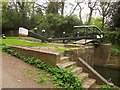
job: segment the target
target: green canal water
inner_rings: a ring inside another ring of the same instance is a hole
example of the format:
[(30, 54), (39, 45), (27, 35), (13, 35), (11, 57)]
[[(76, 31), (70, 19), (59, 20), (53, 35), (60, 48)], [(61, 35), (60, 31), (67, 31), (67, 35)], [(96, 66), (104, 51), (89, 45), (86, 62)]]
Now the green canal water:
[(94, 66), (94, 69), (98, 72), (105, 78), (109, 81), (110, 81), (116, 85), (116, 86), (120, 87), (120, 69), (116, 69), (108, 68), (104, 67)]

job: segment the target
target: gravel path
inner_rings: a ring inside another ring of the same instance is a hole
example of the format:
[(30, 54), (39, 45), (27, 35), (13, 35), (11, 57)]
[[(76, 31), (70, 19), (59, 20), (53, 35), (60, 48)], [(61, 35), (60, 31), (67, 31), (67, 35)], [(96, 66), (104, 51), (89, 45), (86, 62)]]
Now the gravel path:
[[(46, 88), (55, 87), (55, 85), (53, 83), (49, 82), (49, 80), (43, 85), (38, 84), (34, 79), (33, 77), (35, 76), (32, 76), (32, 78), (29, 77), (29, 75), (27, 75), (26, 70), (32, 69), (30, 70), (33, 71), (37, 70), (38, 73), (38, 69), (24, 62), (19, 59), (9, 55), (5, 53), (2, 53), (2, 88)], [(35, 75), (33, 74), (32, 74), (31, 75)]]

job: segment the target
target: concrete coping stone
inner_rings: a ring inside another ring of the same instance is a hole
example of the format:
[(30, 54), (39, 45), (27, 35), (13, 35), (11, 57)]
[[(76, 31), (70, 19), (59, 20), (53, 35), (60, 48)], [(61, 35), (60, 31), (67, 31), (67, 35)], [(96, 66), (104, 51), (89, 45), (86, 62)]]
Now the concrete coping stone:
[(95, 46), (89, 45), (85, 45), (73, 44), (64, 44), (64, 47), (69, 47), (70, 49), (70, 47), (83, 48), (93, 48)]
[(45, 53), (52, 54), (58, 56), (60, 56), (60, 53), (52, 52), (48, 51), (38, 50), (33, 48), (22, 46), (11, 46), (9, 47), (22, 49), (35, 51)]

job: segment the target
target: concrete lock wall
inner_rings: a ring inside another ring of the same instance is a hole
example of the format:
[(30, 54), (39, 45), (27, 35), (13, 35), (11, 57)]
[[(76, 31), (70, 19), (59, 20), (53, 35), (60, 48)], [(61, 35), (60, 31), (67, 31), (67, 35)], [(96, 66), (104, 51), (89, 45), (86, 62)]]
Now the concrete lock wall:
[(58, 53), (54, 53), (42, 51), (38, 50), (40, 51), (36, 50), (33, 50), (29, 48), (25, 47), (17, 46), (11, 46), (12, 49), (21, 54), (28, 57), (35, 57), (33, 58), (39, 59), (45, 63), (49, 66), (51, 67), (55, 67), (57, 62), (58, 64), (60, 61), (60, 55)]
[(85, 48), (81, 47), (77, 48), (70, 51), (66, 51), (65, 50), (64, 55), (70, 57), (71, 62), (72, 61), (77, 61), (75, 62), (79, 63), (78, 58), (80, 57), (84, 60), (90, 65), (92, 66), (94, 61), (94, 50), (92, 46), (88, 46), (90, 47), (83, 47)]
[(110, 59), (111, 51), (111, 44), (109, 42), (108, 44), (104, 44), (98, 47), (95, 47), (94, 53), (95, 51), (95, 57), (94, 64), (97, 65), (104, 65), (108, 63)]
[(95, 65), (104, 65), (108, 63), (106, 62), (108, 62), (110, 58), (111, 48), (111, 44), (104, 44), (97, 47), (91, 46), (80, 47), (76, 49), (70, 51), (66, 51), (65, 50), (64, 55), (70, 57), (71, 62), (72, 61), (74, 61), (78, 62), (78, 58), (80, 57), (84, 60), (90, 65), (92, 66)]

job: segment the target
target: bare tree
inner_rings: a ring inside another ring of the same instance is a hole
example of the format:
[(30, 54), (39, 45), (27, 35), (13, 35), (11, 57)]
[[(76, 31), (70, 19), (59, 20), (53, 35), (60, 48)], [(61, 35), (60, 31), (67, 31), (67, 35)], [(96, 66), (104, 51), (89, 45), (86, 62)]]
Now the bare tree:
[(40, 12), (41, 8), (42, 7), (38, 6), (40, 5), (34, 2), (27, 2), (24, 0), (15, 0), (17, 1), (12, 0), (11, 4), (12, 8), (15, 12), (17, 14), (13, 14), (17, 16), (18, 15), (20, 19), (19, 22), (21, 22), (17, 24), (20, 24), (15, 26), (22, 26), (28, 28), (33, 28), (34, 24), (33, 24), (35, 19), (33, 19), (34, 15), (37, 13), (42, 13)]
[(105, 23), (105, 19), (106, 19), (108, 14), (110, 13), (112, 5), (111, 0), (106, 1), (108, 2), (100, 2), (100, 7), (99, 11), (102, 16), (102, 29), (104, 29)]
[(84, 3), (84, 0), (80, 1), (82, 2), (77, 2), (77, 3), (79, 7), (79, 17), (81, 22), (83, 23), (82, 18), (82, 10), (85, 8), (83, 7), (79, 4)]
[[(64, 13), (65, 0), (64, 1), (58, 2), (51, 2), (50, 0), (47, 6), (46, 13), (52, 13), (59, 14), (63, 15)], [(60, 10), (60, 14), (59, 12)]]
[[(74, 12), (76, 9), (78, 5), (78, 2), (75, 7), (73, 9), (69, 16), (71, 16)], [(71, 5), (72, 5), (72, 4), (71, 3)]]
[(80, 0), (82, 1), (76, 2), (76, 6), (75, 6), (70, 14), (71, 16), (73, 14), (77, 7), (78, 5), (79, 9), (79, 16), (81, 23), (82, 21), (82, 11), (84, 7), (81, 6), (81, 3), (84, 3), (84, 0)]
[(97, 1), (97, 0), (93, 2), (94, 1), (88, 0), (88, 6), (90, 10), (90, 11), (88, 19), (88, 23), (89, 25), (92, 17), (93, 10), (94, 11), (95, 10), (98, 2)]
[[(38, 3), (34, 2), (35, 5), (33, 9), (35, 9), (39, 8), (43, 11), (46, 12), (47, 8), (48, 7), (43, 4), (42, 5)], [(47, 4), (48, 4), (48, 2), (44, 3)]]
[[(107, 25), (114, 27), (115, 27), (115, 23), (117, 23), (116, 20), (116, 18), (117, 20), (119, 16), (120, 16), (118, 12), (120, 11), (118, 11), (120, 6), (120, 2), (113, 2), (112, 6), (111, 7), (110, 11), (107, 16), (107, 22), (106, 20)], [(119, 21), (119, 20), (118, 19), (118, 21)]]
[(59, 2), (61, 15), (65, 14), (64, 13), (64, 11), (65, 1), (61, 1), (63, 2)]

